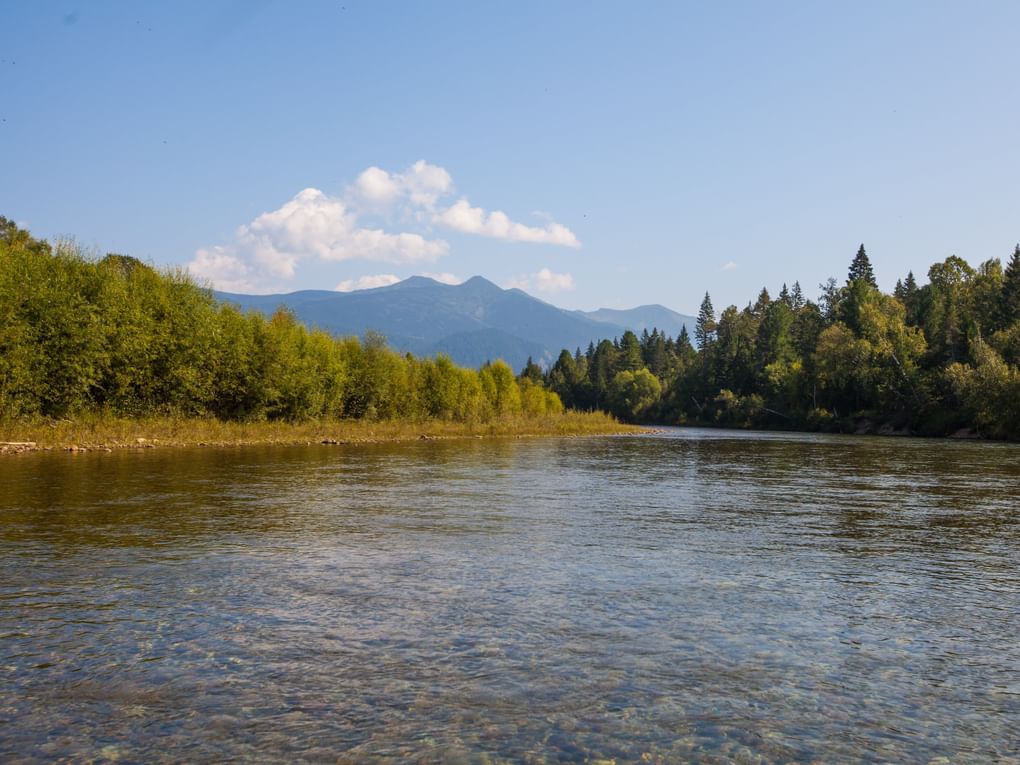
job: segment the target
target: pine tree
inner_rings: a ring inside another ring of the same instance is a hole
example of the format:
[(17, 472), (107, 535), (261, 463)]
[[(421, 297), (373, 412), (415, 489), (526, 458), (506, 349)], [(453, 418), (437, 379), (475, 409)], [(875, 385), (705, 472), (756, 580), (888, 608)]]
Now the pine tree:
[(757, 319), (761, 319), (771, 303), (771, 298), (767, 288), (763, 287), (760, 292), (755, 304), (751, 308), (751, 314)]
[(819, 300), (819, 307), (824, 318), (827, 323), (831, 323), (837, 320), (840, 307), (843, 300), (843, 294), (845, 290), (838, 287), (835, 277), (829, 277), (825, 283), (818, 286), (822, 290)]
[(1020, 319), (1020, 245), (1018, 243), (1004, 272), (1004, 280), (1000, 298), (1000, 308), (1003, 325), (1007, 327)]
[(643, 367), (643, 361), (641, 349), (641, 343), (633, 331), (627, 330), (619, 341), (619, 346), (620, 355), (614, 371), (635, 371)]
[(700, 307), (695, 329), (695, 337), (698, 347), (703, 350), (714, 338), (717, 327), (714, 310), (709, 293), (707, 291)]
[(863, 244), (862, 243), (850, 266), (848, 276), (848, 285), (858, 281), (863, 281), (877, 289), (877, 283), (874, 276), (873, 270), (867, 255)]
[(792, 289), (791, 298), (791, 307), (795, 311), (799, 311), (806, 303), (799, 281), (795, 281)]
[(901, 300), (906, 308), (906, 323), (911, 326), (916, 326), (920, 323), (922, 306), (921, 293), (911, 269), (903, 282), (903, 295)]
[(521, 378), (528, 378), (534, 383), (540, 383), (543, 379), (543, 373), (541, 367), (533, 361), (533, 357), (529, 356), (526, 363), (519, 376)]
[(686, 344), (690, 344), (689, 335), (687, 328), (685, 323), (681, 328), (681, 331), (677, 337), (676, 342), (678, 346)]

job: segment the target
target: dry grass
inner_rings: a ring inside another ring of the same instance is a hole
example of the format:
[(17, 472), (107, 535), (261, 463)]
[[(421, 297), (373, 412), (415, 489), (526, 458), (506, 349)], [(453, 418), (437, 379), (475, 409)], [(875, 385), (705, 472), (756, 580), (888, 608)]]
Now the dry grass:
[(286, 445), (317, 443), (365, 443), (419, 440), (427, 438), (515, 437), (553, 435), (591, 435), (641, 432), (641, 428), (623, 424), (602, 413), (567, 412), (546, 417), (514, 418), (488, 423), (461, 423), (445, 421), (380, 421), (348, 420), (293, 423), (281, 422), (230, 422), (213, 419), (160, 418), (128, 419), (91, 416), (70, 420), (17, 420), (0, 422), (0, 453), (42, 449), (106, 449), (193, 446)]

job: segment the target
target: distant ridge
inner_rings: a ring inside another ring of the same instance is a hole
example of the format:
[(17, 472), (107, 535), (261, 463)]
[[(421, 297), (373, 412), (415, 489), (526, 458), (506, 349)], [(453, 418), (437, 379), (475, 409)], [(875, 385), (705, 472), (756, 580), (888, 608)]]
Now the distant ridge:
[(529, 357), (543, 365), (552, 364), (562, 349), (585, 348), (591, 342), (619, 337), (629, 328), (639, 334), (643, 328), (655, 326), (673, 336), (687, 320), (691, 332), (694, 320), (659, 306), (645, 306), (627, 311), (603, 309), (589, 313), (561, 309), (516, 289), (503, 289), (479, 275), (457, 285), (447, 285), (424, 276), (414, 276), (392, 285), (350, 292), (307, 290), (287, 294), (251, 295), (217, 292), (215, 297), (247, 309), (270, 314), (282, 305), (290, 309), (303, 323), (339, 335), (363, 335), (370, 330), (383, 334), (395, 349), (420, 355), (446, 354), (459, 364), (473, 367), (501, 357), (515, 369), (521, 369)]
[(688, 333), (693, 337), (696, 318), (678, 313), (659, 304), (652, 304), (624, 310), (604, 308), (589, 312), (577, 312), (593, 320), (626, 327), (639, 334), (644, 330), (650, 331), (657, 329), (671, 337), (675, 337), (680, 334), (682, 328), (686, 325)]

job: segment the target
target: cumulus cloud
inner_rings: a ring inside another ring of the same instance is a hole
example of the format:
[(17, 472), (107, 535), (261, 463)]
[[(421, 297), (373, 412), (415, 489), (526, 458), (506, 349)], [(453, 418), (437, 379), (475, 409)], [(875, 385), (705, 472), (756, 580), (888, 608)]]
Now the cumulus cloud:
[(376, 209), (388, 207), (400, 201), (404, 201), (411, 206), (433, 210), (440, 198), (451, 193), (454, 189), (451, 175), (444, 168), (419, 160), (402, 173), (391, 173), (374, 166), (363, 171), (348, 192), (349, 198), (355, 203), (370, 209)]
[(220, 290), (231, 292), (247, 293), (264, 291), (263, 286), (256, 283), (253, 274), (245, 263), (222, 247), (199, 249), (187, 267), (192, 274), (204, 280), (208, 280)]
[(388, 233), (382, 229), (359, 227), (357, 217), (343, 199), (329, 196), (317, 189), (307, 188), (278, 209), (261, 215), (249, 224), (239, 227), (232, 244), (199, 250), (187, 267), (196, 277), (209, 280), (220, 289), (263, 291), (291, 280), (295, 275), (298, 263), (303, 260), (340, 261), (357, 259), (395, 263), (431, 262), (448, 253), (448, 244), (442, 240), (430, 240), (417, 233)]
[[(362, 276), (356, 279), (349, 279), (341, 281), (334, 289), (341, 292), (348, 292), (357, 290), (372, 289), (391, 285), (400, 282), (401, 278), (394, 274), (377, 274)], [(427, 277), (444, 284), (455, 285), (462, 283), (463, 279), (449, 272), (422, 272), (422, 276)]]
[(725, 271), (729, 271), (734, 270), (738, 267), (735, 261), (730, 260), (722, 266), (721, 270)]
[(336, 286), (336, 290), (342, 292), (348, 292), (357, 290), (372, 289), (391, 285), (401, 281), (399, 277), (393, 274), (377, 274), (375, 275), (367, 275), (354, 279), (350, 279), (342, 281)]
[(373, 165), (361, 173), (353, 186), (353, 194), (358, 198), (371, 204), (390, 204), (398, 198), (401, 192), (400, 186), (396, 179), (387, 172)]
[(509, 288), (517, 288), (527, 291), (532, 290), (550, 294), (575, 289), (572, 275), (568, 273), (556, 273), (547, 268), (543, 268), (532, 274), (524, 274), (510, 279), (505, 286)]
[(432, 217), (435, 223), (459, 231), (494, 238), (526, 242), (551, 244), (576, 248), (581, 245), (569, 227), (551, 221), (541, 228), (528, 226), (511, 220), (501, 211), (486, 212), (483, 208), (471, 206), (466, 198), (462, 198), (451, 206)]
[[(572, 231), (545, 213), (539, 215), (545, 222), (540, 228), (513, 221), (503, 211), (472, 207), (465, 196), (449, 205), (454, 189), (453, 179), (446, 169), (420, 159), (402, 172), (392, 172), (373, 166), (365, 169), (341, 196), (329, 195), (317, 188), (306, 188), (276, 210), (263, 213), (247, 224), (239, 227), (230, 243), (197, 250), (187, 269), (198, 278), (210, 281), (218, 288), (232, 291), (263, 292), (285, 288), (295, 277), (303, 261), (335, 261), (358, 260), (402, 264), (434, 262), (449, 252), (449, 243), (432, 235), (431, 226), (436, 225), (460, 232), (510, 241), (541, 243), (575, 248), (581, 245)], [(564, 275), (549, 274), (544, 280), (535, 275), (535, 288), (550, 291), (569, 288), (551, 278)], [(387, 231), (379, 222), (400, 220), (399, 228), (412, 230)], [(440, 281), (458, 284), (461, 280), (451, 274), (440, 274)]]

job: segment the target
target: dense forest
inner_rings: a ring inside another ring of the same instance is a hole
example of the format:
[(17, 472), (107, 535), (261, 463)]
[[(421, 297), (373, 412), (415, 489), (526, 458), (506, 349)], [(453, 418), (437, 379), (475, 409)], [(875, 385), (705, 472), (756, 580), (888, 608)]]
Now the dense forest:
[(964, 430), (990, 437), (1020, 439), (1020, 245), (1014, 251), (1005, 269), (997, 258), (974, 267), (955, 255), (930, 267), (927, 284), (920, 286), (911, 272), (898, 282), (892, 295), (879, 291), (864, 245), (860, 246), (843, 285), (830, 278), (817, 302), (806, 299), (799, 284), (783, 286), (774, 300), (766, 289), (744, 308), (728, 307), (717, 317), (708, 293), (701, 304), (693, 341), (684, 330), (676, 339), (646, 330), (640, 338), (631, 332), (572, 353), (565, 349), (549, 371), (529, 362), (521, 376), (548, 384), (568, 407), (605, 410), (633, 422), (716, 424), (743, 427), (774, 427), (849, 432), (905, 432), (942, 436)]
[(602, 410), (632, 422), (946, 435), (963, 430), (990, 437), (1020, 439), (1020, 245), (1005, 266), (994, 257), (975, 268), (956, 255), (932, 266), (923, 287), (908, 273), (891, 295), (880, 292), (863, 244), (852, 261), (845, 284), (829, 279), (816, 302), (805, 298), (799, 283), (782, 287), (774, 300), (765, 289), (742, 310), (730, 305), (717, 317), (708, 293), (701, 304), (693, 340), (685, 330), (674, 339), (654, 330), (589, 345), (586, 351), (564, 351), (547, 371), (530, 362), (518, 376), (501, 360), (476, 370), (458, 367), (445, 357), (418, 358), (393, 352), (382, 337), (340, 338), (304, 327), (285, 309), (269, 317), (222, 303), (180, 270), (161, 271), (126, 255), (90, 256), (71, 241), (50, 245), (0, 216), (0, 418), (67, 418), (86, 413), (122, 417), (179, 416), (241, 421), (331, 419), (438, 419), (469, 423), (557, 413), (563, 409)]
[(179, 271), (160, 272), (134, 258), (122, 255), (90, 256), (72, 242), (49, 245), (0, 216), (0, 418), (69, 418), (86, 413), (122, 417), (173, 416), (249, 421), (323, 418), (436, 419), (473, 423), (559, 413), (563, 407), (557, 395), (527, 379), (518, 381), (510, 367), (500, 361), (475, 370), (458, 367), (447, 358), (421, 359), (391, 351), (381, 337), (339, 338), (303, 327), (285, 310), (268, 317), (215, 301), (212, 294)]

